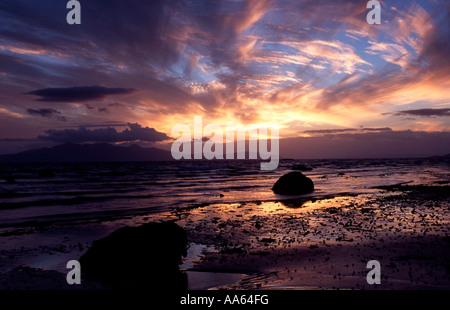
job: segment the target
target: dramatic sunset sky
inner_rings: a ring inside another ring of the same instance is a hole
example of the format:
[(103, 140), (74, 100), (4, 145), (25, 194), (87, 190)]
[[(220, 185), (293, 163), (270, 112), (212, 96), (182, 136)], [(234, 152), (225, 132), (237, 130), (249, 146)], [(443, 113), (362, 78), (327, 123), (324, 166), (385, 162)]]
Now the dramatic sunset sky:
[(28, 149), (68, 142), (80, 143), (99, 142), (164, 146), (170, 145), (171, 128), (178, 123), (192, 125), (195, 114), (202, 116), (204, 124), (277, 124), (282, 138), (287, 138), (286, 155), (303, 157), (399, 156), (442, 155), (450, 151), (450, 2), (442, 0), (414, 1), (381, 1), (381, 25), (368, 25), (366, 0), (289, 0), (167, 1), (81, 0), (81, 25), (67, 25), (66, 20), (66, 1), (1, 0), (0, 8), (0, 154), (12, 153)]

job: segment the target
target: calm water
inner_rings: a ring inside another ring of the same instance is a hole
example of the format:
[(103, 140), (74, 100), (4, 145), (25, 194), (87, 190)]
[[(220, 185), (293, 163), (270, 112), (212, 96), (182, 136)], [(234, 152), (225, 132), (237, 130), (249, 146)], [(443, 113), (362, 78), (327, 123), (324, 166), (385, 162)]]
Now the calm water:
[(270, 171), (261, 171), (259, 161), (242, 160), (224, 161), (147, 162), (111, 163), (0, 164), (0, 227), (16, 226), (31, 221), (55, 221), (79, 219), (91, 219), (166, 211), (175, 208), (184, 208), (204, 203), (277, 200), (291, 197), (276, 195), (270, 189), (280, 176), (290, 171), (294, 164), (304, 164), (314, 169), (303, 173), (313, 180), (316, 189), (312, 196), (319, 196), (344, 193), (363, 193), (375, 191), (374, 186), (399, 184), (399, 183), (436, 185), (450, 182), (450, 159), (370, 159), (368, 160), (281, 160), (278, 170)]

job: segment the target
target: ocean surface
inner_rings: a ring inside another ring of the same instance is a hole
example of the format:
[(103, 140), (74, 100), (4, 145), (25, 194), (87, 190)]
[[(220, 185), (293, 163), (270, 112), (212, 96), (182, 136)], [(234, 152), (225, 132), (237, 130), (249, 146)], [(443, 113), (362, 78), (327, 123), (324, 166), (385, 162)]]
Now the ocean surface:
[(272, 192), (271, 188), (278, 178), (291, 170), (294, 165), (305, 165), (313, 170), (302, 172), (312, 179), (315, 185), (315, 191), (307, 196), (321, 197), (331, 195), (370, 193), (378, 190), (373, 187), (400, 184), (419, 185), (431, 185), (448, 184), (450, 180), (450, 158), (430, 158), (426, 159), (292, 160), (281, 160), (278, 169), (271, 171), (260, 171), (260, 160), (140, 162), (94, 163), (28, 163), (0, 164), (0, 228), (28, 225), (33, 225), (39, 222), (51, 222), (96, 219), (138, 215), (169, 211), (179, 208), (187, 208), (209, 203), (230, 203), (235, 202), (280, 200), (294, 197), (277, 195)]

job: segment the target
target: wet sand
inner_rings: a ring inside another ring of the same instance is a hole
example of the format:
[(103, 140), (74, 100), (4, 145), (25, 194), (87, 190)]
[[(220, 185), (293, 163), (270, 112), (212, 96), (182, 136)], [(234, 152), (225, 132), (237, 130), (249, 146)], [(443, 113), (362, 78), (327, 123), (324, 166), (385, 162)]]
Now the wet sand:
[[(188, 274), (189, 288), (196, 289), (414, 289), (450, 289), (450, 202), (448, 186), (391, 186), (366, 194), (316, 198), (312, 197), (280, 201), (262, 201), (227, 204), (204, 204), (185, 209), (153, 215), (124, 218), (119, 220), (98, 222), (79, 222), (64, 226), (24, 227), (2, 232), (0, 239), (2, 246), (0, 284), (0, 289), (75, 289), (65, 283), (65, 263), (70, 259), (78, 259), (94, 241), (125, 225), (134, 226), (147, 222), (173, 220), (187, 232), (191, 246), (190, 253), (180, 268)], [(365, 267), (369, 260), (378, 260), (381, 265), (381, 285), (369, 285), (365, 278), (370, 270)], [(79, 289), (103, 288), (95, 283), (84, 283)], [(35, 238), (43, 241), (38, 245), (32, 245)]]
[[(326, 199), (303, 201), (295, 200), (280, 202), (262, 202), (237, 204), (209, 205), (178, 214), (180, 219), (177, 223), (186, 229), (192, 242), (206, 245), (200, 258), (191, 269), (198, 271), (238, 273), (246, 275), (237, 283), (214, 288), (245, 289), (450, 289), (450, 225), (448, 189), (431, 187), (400, 188), (390, 188), (377, 194), (335, 197)], [(378, 260), (381, 265), (381, 285), (369, 285), (365, 279), (369, 271), (366, 267), (368, 260)]]

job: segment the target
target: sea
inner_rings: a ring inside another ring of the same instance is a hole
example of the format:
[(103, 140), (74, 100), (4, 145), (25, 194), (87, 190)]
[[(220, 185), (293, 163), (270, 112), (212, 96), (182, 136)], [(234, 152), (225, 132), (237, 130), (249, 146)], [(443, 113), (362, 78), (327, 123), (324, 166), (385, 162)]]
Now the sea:
[(301, 160), (281, 159), (277, 169), (269, 171), (260, 170), (260, 160), (214, 160), (151, 162), (98, 162), (76, 163), (0, 163), (0, 228), (7, 228), (45, 223), (69, 222), (76, 220), (101, 220), (131, 216), (157, 213), (196, 207), (207, 204), (258, 201), (275, 201), (297, 197), (276, 195), (271, 188), (279, 177), (295, 168), (301, 167), (302, 173), (313, 180), (316, 189), (313, 193), (299, 197), (320, 197), (350, 194), (360, 194), (380, 191), (376, 187), (402, 184), (415, 185), (448, 185), (450, 181), (450, 157), (435, 157), (420, 159), (377, 159)]

